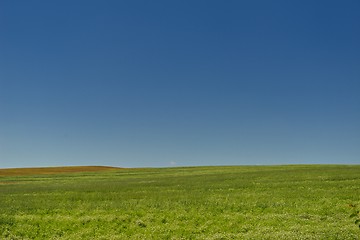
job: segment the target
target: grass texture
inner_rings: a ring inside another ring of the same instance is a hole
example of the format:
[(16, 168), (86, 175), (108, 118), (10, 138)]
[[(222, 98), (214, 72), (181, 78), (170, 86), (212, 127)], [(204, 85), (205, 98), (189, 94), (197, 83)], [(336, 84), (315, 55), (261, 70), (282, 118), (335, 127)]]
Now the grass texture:
[(95, 171), (94, 167), (83, 167), (80, 172), (64, 169), (18, 169), (16, 174), (14, 169), (0, 170), (0, 239), (342, 239), (360, 239), (360, 228), (349, 218), (350, 212), (349, 204), (360, 204), (360, 166), (330, 165), (290, 165), (288, 166), (245, 166), (127, 169), (108, 168)]

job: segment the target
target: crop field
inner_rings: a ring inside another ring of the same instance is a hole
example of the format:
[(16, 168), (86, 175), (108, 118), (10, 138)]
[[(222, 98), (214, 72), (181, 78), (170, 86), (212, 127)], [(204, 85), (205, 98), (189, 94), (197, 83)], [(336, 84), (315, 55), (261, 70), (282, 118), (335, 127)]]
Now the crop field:
[(351, 212), (349, 204), (360, 205), (360, 165), (289, 165), (287, 166), (243, 166), (124, 169), (110, 168), (86, 168), (74, 170), (36, 169), (0, 170), (0, 239), (342, 239), (360, 239), (360, 229), (349, 216)]
[(7, 176), (15, 176), (28, 175), (49, 174), (71, 173), (72, 172), (96, 172), (114, 169), (120, 169), (118, 168), (111, 167), (97, 166), (76, 166), (74, 167), (58, 167), (36, 168), (22, 168), (4, 169), (0, 169), (0, 177)]

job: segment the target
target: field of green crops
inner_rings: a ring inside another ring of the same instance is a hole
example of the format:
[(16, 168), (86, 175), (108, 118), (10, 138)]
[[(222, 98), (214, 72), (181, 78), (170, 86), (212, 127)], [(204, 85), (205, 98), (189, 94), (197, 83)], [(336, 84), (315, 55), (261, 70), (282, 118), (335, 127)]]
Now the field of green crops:
[(360, 229), (349, 216), (351, 212), (349, 204), (360, 204), (360, 166), (312, 165), (300, 165), (296, 166), (252, 166), (220, 167), (200, 167), (148, 169), (120, 169), (97, 172), (91, 172), (17, 176), (0, 176), (0, 239), (342, 239), (360, 239)]

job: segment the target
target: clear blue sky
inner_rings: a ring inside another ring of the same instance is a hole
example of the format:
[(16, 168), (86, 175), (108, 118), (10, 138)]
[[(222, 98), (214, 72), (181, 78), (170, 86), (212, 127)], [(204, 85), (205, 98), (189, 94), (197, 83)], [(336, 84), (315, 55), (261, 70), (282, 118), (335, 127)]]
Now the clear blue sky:
[(360, 164), (360, 1), (266, 1), (87, 1), (20, 1), (2, 0), (0, 4), (0, 167), (58, 166), (65, 165), (106, 165), (128, 167), (203, 165), (330, 163)]

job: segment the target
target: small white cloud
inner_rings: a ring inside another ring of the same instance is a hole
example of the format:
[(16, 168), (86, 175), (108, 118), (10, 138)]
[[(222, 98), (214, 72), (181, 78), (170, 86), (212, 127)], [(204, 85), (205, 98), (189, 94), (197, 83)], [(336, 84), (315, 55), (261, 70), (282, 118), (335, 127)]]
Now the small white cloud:
[(173, 166), (177, 164), (175, 161), (171, 161), (170, 164), (171, 165)]

